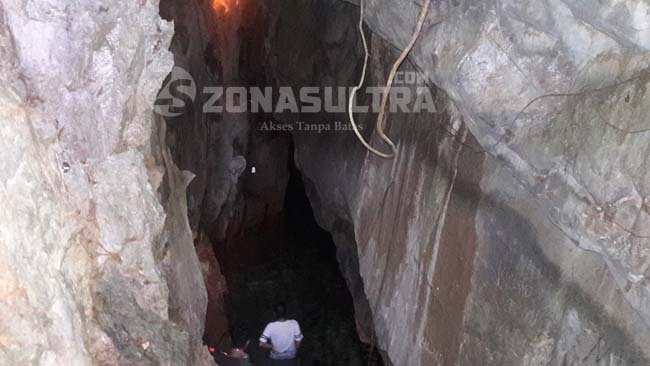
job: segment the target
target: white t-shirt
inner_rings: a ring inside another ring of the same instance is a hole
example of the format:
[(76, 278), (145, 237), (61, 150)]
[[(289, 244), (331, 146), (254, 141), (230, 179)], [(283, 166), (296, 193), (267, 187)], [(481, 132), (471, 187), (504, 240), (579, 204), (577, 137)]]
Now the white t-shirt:
[(260, 338), (260, 342), (271, 343), (273, 347), (270, 356), (274, 360), (292, 359), (296, 357), (296, 349), (295, 342), (300, 342), (303, 338), (298, 322), (295, 320), (287, 320), (283, 321), (277, 321), (269, 323), (265, 328)]

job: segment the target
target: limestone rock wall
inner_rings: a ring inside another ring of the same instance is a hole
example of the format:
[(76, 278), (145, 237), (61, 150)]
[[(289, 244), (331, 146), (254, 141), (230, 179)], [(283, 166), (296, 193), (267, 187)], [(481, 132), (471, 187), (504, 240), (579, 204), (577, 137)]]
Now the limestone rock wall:
[(159, 17), (158, 1), (69, 2), (65, 1), (9, 0), (0, 2), (0, 137), (2, 148), (0, 187), (0, 298), (0, 364), (17, 365), (213, 365), (201, 341), (205, 313), (206, 295), (186, 216), (184, 191), (189, 178), (176, 169), (163, 142), (165, 125), (153, 119), (153, 101), (174, 61), (167, 50), (174, 27)]
[[(297, 162), (306, 180), (320, 223), (333, 233), (360, 315), (365, 314), (373, 324), (361, 322), (359, 331), (376, 340), (394, 365), (639, 365), (648, 363), (647, 345), (650, 329), (647, 301), (647, 164), (646, 73), (648, 52), (642, 40), (647, 14), (644, 2), (633, 1), (592, 3), (568, 1), (521, 2), (433, 1), (420, 38), (411, 55), (412, 67), (437, 86), (437, 115), (389, 115), (389, 135), (400, 144), (398, 159), (389, 162), (367, 154), (350, 133), (294, 133)], [(270, 58), (277, 85), (356, 85), (361, 67), (362, 50), (356, 29), (358, 7), (335, 1), (289, 2), (271, 2), (270, 11), (275, 15)], [(421, 2), (368, 0), (365, 17), (372, 34), (369, 85), (382, 85), (392, 63), (410, 37)], [(347, 116), (299, 116), (319, 122), (347, 120)], [(375, 119), (359, 115), (368, 137)]]
[[(360, 335), (378, 346), (393, 365), (644, 365), (649, 363), (650, 321), (648, 273), (648, 119), (648, 5), (642, 0), (588, 2), (569, 0), (489, 1), (433, 1), (423, 32), (404, 69), (419, 71), (436, 96), (437, 114), (390, 114), (388, 133), (400, 144), (397, 160), (383, 160), (368, 154), (350, 132), (317, 134), (297, 131), (293, 134), (296, 164), (301, 170), (319, 222), (336, 238), (339, 260), (354, 297)], [(153, 118), (153, 99), (174, 63), (191, 71), (199, 86), (241, 82), (239, 55), (256, 56), (266, 64), (265, 76), (276, 85), (356, 85), (361, 67), (361, 44), (356, 28), (358, 6), (338, 0), (272, 0), (252, 6), (253, 18), (209, 18), (208, 2), (163, 2), (160, 12), (175, 25), (161, 19), (157, 1), (70, 2), (54, 0), (0, 0), (0, 197), (0, 362), (13, 365), (212, 365), (202, 341), (207, 295), (191, 232), (203, 225), (217, 242), (278, 209), (286, 182), (287, 138), (255, 134), (246, 115), (204, 116), (200, 98), (179, 121)], [(367, 0), (366, 20), (373, 48), (367, 84), (381, 86), (394, 59), (410, 37), (421, 3), (405, 0)], [(305, 121), (347, 121), (343, 114), (298, 116)], [(247, 173), (252, 162), (277, 168), (255, 177)], [(365, 135), (372, 135), (373, 116), (360, 116)], [(237, 32), (243, 27), (266, 29), (243, 40)], [(208, 252), (206, 277), (219, 277)], [(173, 54), (167, 51), (175, 28)]]
[[(647, 274), (648, 200), (648, 161), (645, 157), (648, 123), (645, 117), (648, 52), (646, 39), (648, 16), (647, 3), (639, 1), (589, 3), (580, 1), (502, 2), (459, 1), (433, 3), (428, 22), (412, 58), (430, 79), (446, 91), (484, 150), (511, 169), (515, 178), (536, 200), (547, 217), (576, 245), (583, 249), (600, 253), (625, 296), (649, 326)], [(369, 1), (367, 19), (371, 28), (398, 47), (404, 46), (419, 7), (414, 3), (385, 1)]]
[(208, 346), (218, 348), (221, 350), (227, 349), (230, 342), (230, 328), (228, 320), (226, 316), (225, 297), (228, 290), (226, 280), (221, 270), (222, 266), (216, 257), (211, 244), (206, 235), (202, 233), (196, 241), (196, 249), (201, 265), (201, 270), (207, 290), (208, 298), (208, 305), (205, 323), (205, 332), (203, 339)]

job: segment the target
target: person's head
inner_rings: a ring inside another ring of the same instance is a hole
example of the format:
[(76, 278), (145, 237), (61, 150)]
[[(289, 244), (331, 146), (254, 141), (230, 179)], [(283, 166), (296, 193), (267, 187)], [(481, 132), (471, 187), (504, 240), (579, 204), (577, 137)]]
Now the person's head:
[(286, 305), (281, 302), (276, 304), (273, 307), (273, 313), (276, 320), (285, 319), (286, 319)]

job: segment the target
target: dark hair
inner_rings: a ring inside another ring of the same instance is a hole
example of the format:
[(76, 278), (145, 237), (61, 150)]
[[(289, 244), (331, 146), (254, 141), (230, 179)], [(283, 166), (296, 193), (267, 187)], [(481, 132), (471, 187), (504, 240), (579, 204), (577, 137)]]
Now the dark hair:
[(240, 328), (236, 328), (232, 333), (232, 347), (235, 348), (244, 349), (249, 341), (248, 335), (247, 334), (244, 330)]
[(276, 319), (282, 319), (286, 317), (286, 305), (283, 303), (278, 303), (273, 306), (273, 312)]

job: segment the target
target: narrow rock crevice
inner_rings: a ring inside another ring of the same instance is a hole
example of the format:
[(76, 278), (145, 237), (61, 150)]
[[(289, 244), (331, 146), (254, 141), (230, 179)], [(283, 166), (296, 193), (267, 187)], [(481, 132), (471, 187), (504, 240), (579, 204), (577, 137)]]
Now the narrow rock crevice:
[[(431, 1), (421, 32), (395, 82), (390, 101), (402, 101), (386, 112), (385, 131), (398, 148), (395, 159), (380, 159), (362, 146), (349, 123), (347, 92), (361, 79), (365, 54), (358, 27), (361, 16), (369, 47), (364, 86), (382, 90), (393, 64), (410, 39), (424, 2), (407, 0), (365, 0), (362, 15), (359, 0), (144, 0), (132, 1), (0, 0), (0, 347), (0, 365), (215, 366), (214, 352), (229, 350), (234, 329), (243, 329), (254, 342), (269, 317), (269, 305), (283, 299), (304, 328), (303, 366), (393, 365), (400, 366), (632, 366), (650, 365), (650, 228), (649, 106), (650, 10), (645, 0), (573, 0)], [(312, 112), (295, 108), (277, 92), (288, 89), (301, 103), (303, 87), (342, 90), (331, 106)], [(231, 98), (246, 111), (222, 110), (229, 98), (215, 98), (219, 88), (271, 88), (271, 110), (254, 111), (250, 93)], [(377, 110), (353, 112), (362, 136), (374, 146), (384, 148), (376, 130)], [(356, 102), (369, 107), (378, 101), (372, 90), (360, 90)], [(253, 345), (249, 351), (256, 366), (265, 366), (265, 355)], [(426, 95), (429, 110), (411, 110)]]

